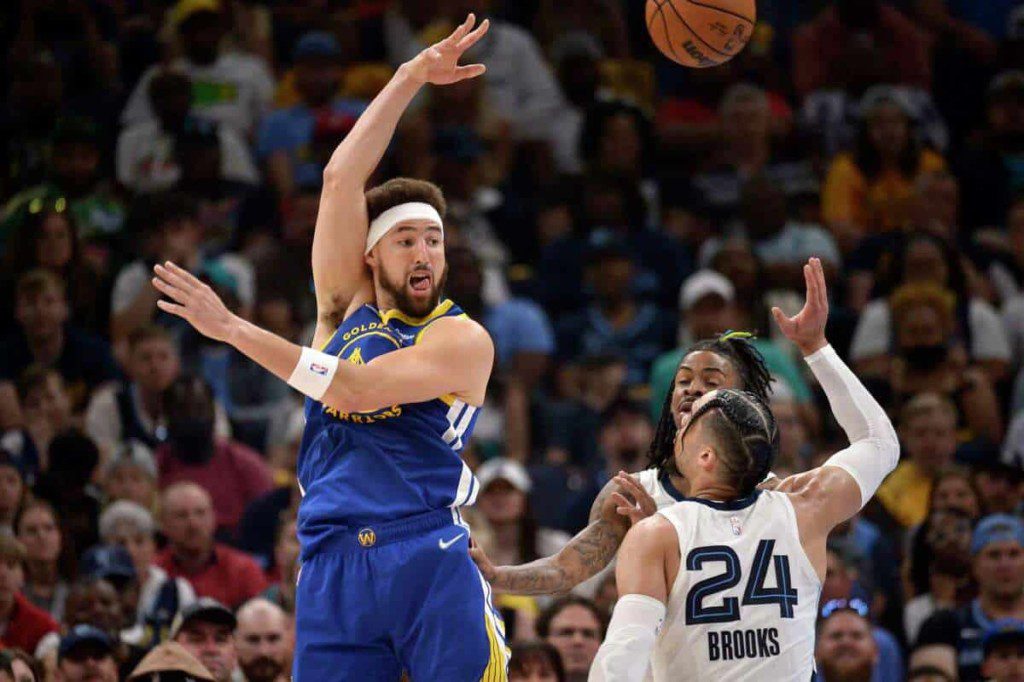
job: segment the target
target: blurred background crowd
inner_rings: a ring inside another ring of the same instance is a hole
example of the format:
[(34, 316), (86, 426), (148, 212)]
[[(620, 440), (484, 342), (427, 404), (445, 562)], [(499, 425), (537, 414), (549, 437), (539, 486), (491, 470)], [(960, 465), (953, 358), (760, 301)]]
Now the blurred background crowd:
[[(890, 411), (902, 439), (902, 462), (861, 516), (832, 535), (818, 636), (821, 680), (1009, 680), (1024, 669), (1024, 116), (1024, 4), (1009, 0), (761, 0), (752, 41), (737, 59), (706, 71), (679, 68), (653, 51), (639, 0), (13, 0), (0, 6), (4, 94), (0, 114), (0, 658), (0, 680), (126, 680), (148, 650), (137, 680), (161, 670), (220, 682), (288, 680), (297, 547), (295, 461), (302, 425), (299, 395), (233, 350), (201, 339), (181, 321), (159, 312), (148, 275), (154, 262), (171, 259), (205, 279), (238, 313), (295, 342), (308, 343), (314, 313), (310, 251), (325, 160), (396, 66), (451, 30), (469, 9), (492, 19), (491, 32), (469, 55), (489, 68), (485, 77), (423, 92), (403, 121), (375, 180), (402, 175), (434, 180), (447, 194), (448, 295), (487, 327), (498, 350), (488, 401), (466, 453), (483, 486), (471, 522), (494, 563), (520, 563), (553, 553), (586, 523), (594, 495), (618, 470), (642, 470), (660, 411), (687, 345), (732, 329), (750, 330), (775, 379), (772, 406), (782, 428), (779, 476), (811, 468), (844, 443), (798, 353), (768, 323), (771, 305), (793, 314), (803, 302), (802, 264), (812, 255), (824, 261), (832, 297), (828, 337)], [(610, 572), (560, 600), (500, 596), (513, 647), (512, 680), (585, 680), (617, 592)]]

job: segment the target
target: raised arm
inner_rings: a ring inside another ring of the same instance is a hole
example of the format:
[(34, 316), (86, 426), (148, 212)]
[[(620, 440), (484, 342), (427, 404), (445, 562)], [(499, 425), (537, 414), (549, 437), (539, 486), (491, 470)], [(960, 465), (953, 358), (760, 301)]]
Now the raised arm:
[(427, 83), (444, 85), (481, 75), (485, 69), (479, 64), (462, 66), (458, 64), (459, 57), (487, 32), (487, 19), (474, 31), (475, 16), (471, 15), (446, 39), (428, 48), (399, 68), (394, 76), (368, 107), (345, 138), (333, 153), (324, 170), (324, 180), (312, 249), (312, 267), (318, 312), (313, 347), (321, 347), (341, 321), (353, 302), (372, 295), (370, 276), (364, 258), (368, 221), (364, 193), (365, 185), (388, 147), (400, 118), (421, 87)]
[(419, 343), (381, 356), (364, 365), (341, 361), (336, 357), (298, 346), (231, 313), (212, 289), (185, 270), (169, 262), (155, 267), (154, 286), (172, 301), (158, 301), (159, 308), (185, 319), (204, 335), (229, 344), (264, 368), (315, 399), (342, 412), (367, 412), (397, 404), (421, 402), (452, 393), (473, 406), (482, 403), (493, 360), (493, 343), (484, 328), (470, 319), (450, 317), (437, 320), (425, 330)]
[(616, 581), (620, 597), (615, 606), (605, 639), (598, 652), (590, 672), (589, 682), (640, 682), (645, 679), (658, 632), (665, 615), (670, 585), (679, 569), (679, 542), (671, 522), (662, 516), (655, 515), (640, 522), (628, 532), (622, 546), (616, 569)]
[(834, 455), (819, 468), (783, 481), (776, 490), (793, 493), (803, 537), (824, 540), (834, 527), (856, 514), (873, 495), (886, 476), (896, 467), (899, 457), (899, 443), (894, 429), (886, 413), (870, 393), (826, 341), (824, 331), (828, 313), (828, 300), (820, 261), (813, 259), (805, 266), (807, 298), (804, 308), (793, 318), (786, 318), (777, 307), (772, 311), (783, 333), (799, 347), (825, 393), (837, 421), (849, 439), (850, 446)]

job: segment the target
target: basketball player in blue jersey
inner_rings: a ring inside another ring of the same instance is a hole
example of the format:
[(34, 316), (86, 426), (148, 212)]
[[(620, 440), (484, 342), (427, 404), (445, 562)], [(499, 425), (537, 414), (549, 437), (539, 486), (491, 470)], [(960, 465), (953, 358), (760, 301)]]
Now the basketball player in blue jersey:
[(336, 150), (327, 166), (311, 257), (319, 314), (312, 348), (301, 348), (230, 313), (211, 289), (172, 262), (156, 266), (154, 284), (168, 299), (158, 302), (161, 309), (183, 317), (204, 335), (231, 345), (306, 395), (306, 427), (297, 466), (302, 495), (298, 521), (302, 568), (298, 580), (294, 679), (302, 682), (398, 680), (404, 669), (415, 682), (507, 679), (507, 652), (502, 621), (491, 604), (489, 587), (469, 557), (469, 529), (462, 521), (459, 508), (475, 501), (478, 485), (458, 454), (472, 433), (492, 366), (494, 348), (486, 331), (441, 294), (446, 274), (443, 220), (445, 204), (439, 188), (421, 180), (397, 179), (365, 192), (364, 186), (388, 146), (401, 115), (424, 83), (443, 85), (483, 74), (483, 65), (459, 66), (459, 57), (488, 31), (486, 20), (477, 29), (472, 15), (448, 37), (401, 66)]

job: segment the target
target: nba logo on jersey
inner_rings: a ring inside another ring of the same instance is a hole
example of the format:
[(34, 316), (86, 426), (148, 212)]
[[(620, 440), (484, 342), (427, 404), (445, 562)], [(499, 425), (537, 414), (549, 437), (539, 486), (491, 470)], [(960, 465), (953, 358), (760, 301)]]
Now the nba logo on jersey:
[(376, 538), (375, 531), (371, 528), (364, 528), (359, 531), (357, 536), (360, 545), (367, 548), (373, 546), (376, 542)]
[(736, 516), (731, 516), (730, 521), (732, 529), (733, 535), (739, 536), (742, 532), (742, 525), (740, 519)]

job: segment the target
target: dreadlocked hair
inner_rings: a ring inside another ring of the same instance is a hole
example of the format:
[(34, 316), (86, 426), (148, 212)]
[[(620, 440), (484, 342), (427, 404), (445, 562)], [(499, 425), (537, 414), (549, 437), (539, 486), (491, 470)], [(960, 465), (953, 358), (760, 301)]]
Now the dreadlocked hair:
[[(687, 350), (683, 358), (697, 351), (708, 351), (727, 359), (740, 375), (743, 390), (748, 391), (767, 404), (771, 393), (771, 376), (763, 357), (750, 340), (754, 338), (753, 333), (740, 331), (727, 331), (718, 337), (698, 341)], [(665, 398), (657, 427), (648, 452), (648, 468), (664, 470), (673, 458), (676, 424), (673, 418), (671, 404), (673, 391), (671, 387)]]

